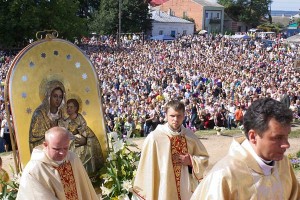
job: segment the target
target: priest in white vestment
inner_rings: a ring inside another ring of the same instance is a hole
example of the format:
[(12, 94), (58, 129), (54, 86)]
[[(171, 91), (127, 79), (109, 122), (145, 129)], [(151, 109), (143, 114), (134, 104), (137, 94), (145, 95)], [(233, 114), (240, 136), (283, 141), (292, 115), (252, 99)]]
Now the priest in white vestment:
[(244, 117), (244, 128), (246, 137), (235, 138), (230, 147), (228, 154), (216, 164), (206, 177), (202, 181), (192, 196), (191, 200), (270, 200), (300, 200), (300, 185), (296, 178), (289, 159), (284, 154), (286, 149), (290, 147), (288, 140), (288, 135), (291, 130), (292, 112), (282, 103), (270, 98), (255, 100), (248, 109)]
[(70, 133), (65, 128), (59, 127), (55, 127), (48, 130), (45, 135), (45, 142), (41, 145), (34, 148), (30, 160), (23, 171), (17, 196), (17, 200), (94, 200), (99, 199), (83, 166), (82, 162), (73, 152), (69, 151)]
[(173, 100), (166, 104), (166, 117), (168, 122), (163, 125), (158, 125), (156, 129), (148, 135), (144, 142), (141, 157), (138, 168), (133, 187), (134, 197), (135, 199), (158, 200), (189, 200), (192, 194), (199, 182), (203, 177), (203, 173), (208, 165), (208, 154), (204, 146), (192, 131), (183, 127), (182, 124), (184, 117), (185, 108), (183, 103), (177, 100)]

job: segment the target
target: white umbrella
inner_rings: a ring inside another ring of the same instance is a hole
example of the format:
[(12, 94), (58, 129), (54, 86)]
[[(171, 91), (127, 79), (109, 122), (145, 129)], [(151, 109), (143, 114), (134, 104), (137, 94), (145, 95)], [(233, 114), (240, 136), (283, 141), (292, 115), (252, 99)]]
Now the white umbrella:
[(198, 34), (204, 34), (208, 32), (205, 30), (201, 30), (201, 32), (200, 30)]

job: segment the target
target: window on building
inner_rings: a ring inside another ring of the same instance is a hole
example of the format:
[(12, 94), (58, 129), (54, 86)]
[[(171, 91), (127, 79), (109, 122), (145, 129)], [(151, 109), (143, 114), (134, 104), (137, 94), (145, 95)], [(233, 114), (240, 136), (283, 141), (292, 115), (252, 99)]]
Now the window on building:
[(241, 32), (242, 31), (242, 27), (240, 26), (238, 26), (238, 32)]
[(208, 19), (208, 12), (206, 12), (205, 15), (206, 19)]
[(163, 30), (160, 30), (159, 33), (159, 35), (163, 35)]
[(186, 18), (187, 16), (187, 12), (185, 10), (183, 13), (183, 18)]
[(217, 19), (220, 19), (220, 13), (217, 13)]
[(213, 13), (211, 12), (210, 18), (212, 19), (213, 17)]
[(183, 35), (187, 35), (187, 30), (183, 30)]
[(171, 31), (171, 36), (174, 37), (175, 37), (176, 33), (176, 31), (174, 30)]

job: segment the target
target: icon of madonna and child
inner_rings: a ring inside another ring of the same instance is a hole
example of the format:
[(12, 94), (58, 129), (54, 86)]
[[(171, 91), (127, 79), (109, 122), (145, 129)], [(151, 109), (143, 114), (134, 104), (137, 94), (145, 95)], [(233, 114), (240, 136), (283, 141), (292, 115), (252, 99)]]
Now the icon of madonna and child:
[(94, 176), (104, 162), (101, 146), (96, 136), (93, 132), (87, 125), (86, 121), (83, 116), (79, 113), (80, 105), (77, 99), (74, 98), (66, 100), (66, 97), (64, 85), (59, 81), (49, 81), (46, 87), (45, 96), (42, 103), (37, 107), (33, 114), (31, 121), (29, 133), (29, 138), (30, 152), (32, 152), (33, 148), (42, 144), (44, 140), (45, 132), (52, 127), (57, 126), (66, 127), (74, 136), (70, 145), (70, 150), (76, 153), (81, 160), (89, 176)]

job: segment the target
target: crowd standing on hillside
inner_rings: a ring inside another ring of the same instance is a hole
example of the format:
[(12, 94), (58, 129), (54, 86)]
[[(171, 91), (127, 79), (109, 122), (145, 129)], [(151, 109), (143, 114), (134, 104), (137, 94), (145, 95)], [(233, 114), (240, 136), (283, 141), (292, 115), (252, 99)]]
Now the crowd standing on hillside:
[[(230, 129), (241, 125), (243, 120), (243, 114), (255, 99), (262, 97), (270, 97), (283, 102), (294, 111), (295, 117), (298, 117), (298, 111), (300, 106), (299, 95), (299, 74), (294, 65), (299, 53), (299, 46), (289, 46), (283, 43), (280, 38), (273, 38), (274, 44), (273, 48), (267, 48), (258, 40), (233, 40), (220, 35), (210, 36), (186, 36), (171, 42), (151, 41), (133, 41), (129, 43), (123, 43), (119, 49), (107, 47), (97, 52), (87, 52), (96, 68), (101, 82), (104, 109), (109, 131), (117, 131), (127, 136), (127, 132), (146, 135), (159, 124), (164, 122), (164, 105), (172, 96), (181, 99), (186, 103), (187, 115), (184, 125), (194, 130), (215, 128), (214, 126), (224, 127)], [(104, 41), (104, 44), (115, 44), (111, 38)]]
[[(185, 102), (187, 114), (183, 125), (194, 130), (212, 129), (216, 126), (225, 128), (240, 127), (243, 121), (243, 115), (254, 100), (263, 97), (271, 97), (282, 102), (293, 111), (296, 119), (300, 114), (300, 93), (299, 86), (300, 74), (294, 65), (297, 58), (299, 59), (300, 45), (286, 45), (281, 38), (271, 38), (273, 47), (267, 46), (258, 39), (245, 40), (241, 39), (236, 40), (220, 35), (193, 36), (183, 36), (173, 41), (168, 42), (143, 40), (138, 36), (127, 38), (123, 37), (120, 44), (112, 37), (106, 36), (87, 38), (82, 38), (79, 45), (91, 60), (96, 69), (101, 85), (103, 107), (108, 131), (115, 131), (127, 137), (146, 135), (158, 125), (165, 122), (165, 116), (164, 105), (171, 97), (180, 99)], [(0, 55), (1, 74), (5, 75), (12, 60), (10, 56)]]

